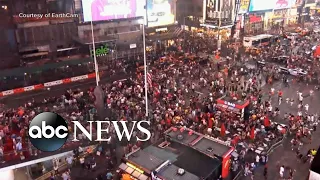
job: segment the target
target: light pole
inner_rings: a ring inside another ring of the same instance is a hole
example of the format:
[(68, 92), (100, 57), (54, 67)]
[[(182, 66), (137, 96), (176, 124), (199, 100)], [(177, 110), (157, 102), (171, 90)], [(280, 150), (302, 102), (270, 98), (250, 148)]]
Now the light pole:
[(188, 17), (184, 16), (183, 20), (184, 20), (183, 30), (184, 34), (183, 33), (184, 37), (184, 42), (186, 39), (186, 34), (185, 36), (186, 26), (186, 18)]
[(92, 42), (93, 53), (94, 63), (95, 68), (96, 80), (96, 86), (99, 86), (99, 80), (100, 82), (99, 74), (98, 65), (96, 57), (96, 51), (95, 46), (94, 33), (93, 28), (92, 15), (91, 18), (91, 26)]
[(217, 44), (218, 50), (221, 49), (221, 37), (220, 33), (221, 27), (221, 17), (222, 13), (223, 12), (219, 11), (219, 17), (218, 22), (219, 20), (218, 25), (218, 43)]
[(142, 23), (139, 23), (142, 25), (142, 29), (143, 45), (143, 52), (144, 68), (144, 80), (145, 96), (145, 115), (147, 118), (149, 114), (148, 110), (149, 112), (148, 101), (148, 86), (147, 77), (148, 75), (147, 70), (146, 53), (146, 44), (145, 27), (145, 19), (143, 19)]

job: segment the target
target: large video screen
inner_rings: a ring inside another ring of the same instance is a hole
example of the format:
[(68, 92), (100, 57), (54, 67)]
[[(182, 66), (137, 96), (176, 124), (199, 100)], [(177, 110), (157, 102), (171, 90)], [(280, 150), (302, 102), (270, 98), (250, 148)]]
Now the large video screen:
[(280, 9), (289, 8), (293, 5), (294, 5), (296, 0), (262, 0), (251, 0), (249, 8), (249, 11), (260, 11), (274, 9)]
[(148, 23), (148, 27), (164, 26), (167, 25), (172, 24), (175, 22), (174, 7), (174, 0), (147, 0), (147, 7)]
[(145, 4), (145, 0), (82, 0), (83, 14), (83, 16), (84, 22), (93, 21), (99, 21), (116, 19), (131, 18), (143, 16), (145, 16), (145, 12), (144, 8)]

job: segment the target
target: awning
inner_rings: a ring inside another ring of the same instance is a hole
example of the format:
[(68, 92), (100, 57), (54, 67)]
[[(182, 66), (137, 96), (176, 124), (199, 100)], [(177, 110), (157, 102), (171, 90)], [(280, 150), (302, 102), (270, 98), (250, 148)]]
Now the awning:
[[(212, 25), (208, 24), (201, 24), (199, 25), (203, 27), (214, 28), (219, 28), (219, 26)], [(233, 24), (225, 26), (220, 26), (220, 29), (232, 28)]]

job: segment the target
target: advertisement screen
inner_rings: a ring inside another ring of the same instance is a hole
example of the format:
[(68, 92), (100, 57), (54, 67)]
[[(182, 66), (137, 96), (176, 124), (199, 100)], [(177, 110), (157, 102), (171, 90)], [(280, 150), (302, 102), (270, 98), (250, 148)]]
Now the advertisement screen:
[(248, 11), (249, 6), (250, 4), (250, 0), (241, 0), (240, 4), (239, 13), (242, 14), (249, 12)]
[(167, 25), (172, 24), (175, 22), (174, 7), (174, 0), (147, 0), (147, 5), (148, 23), (148, 27), (164, 26)]
[(249, 7), (249, 11), (260, 11), (274, 9), (283, 9), (292, 7), (292, 5), (294, 5), (296, 0), (270, 0), (266, 1), (258, 0), (251, 0), (250, 6)]
[(99, 21), (117, 19), (129, 18), (140, 17), (145, 16), (145, 12), (144, 8), (145, 4), (145, 0), (82, 0), (83, 14), (84, 18), (84, 22), (93, 21)]
[[(221, 26), (228, 26), (233, 24), (232, 15), (232, 9), (234, 8), (231, 2), (231, 0), (223, 0), (219, 1), (215, 0), (206, 0), (206, 10), (204, 20), (205, 18), (205, 24), (211, 24), (209, 25), (219, 26), (220, 19), (221, 21)], [(223, 5), (219, 4), (222, 3)], [(217, 12), (219, 11), (220, 13)]]

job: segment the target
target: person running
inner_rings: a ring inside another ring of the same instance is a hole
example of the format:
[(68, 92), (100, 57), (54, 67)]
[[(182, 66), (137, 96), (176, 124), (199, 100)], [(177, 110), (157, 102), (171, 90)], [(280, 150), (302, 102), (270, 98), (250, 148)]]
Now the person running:
[(284, 175), (284, 171), (285, 171), (284, 165), (283, 164), (280, 168), (279, 174), (281, 179), (283, 179)]
[(264, 170), (263, 175), (265, 179), (266, 180), (268, 179), (268, 168), (267, 163), (264, 167)]
[(290, 101), (290, 106), (293, 106), (294, 102), (294, 99), (292, 97)]
[(289, 178), (287, 179), (292, 180), (294, 175), (295, 170), (291, 168), (289, 168)]
[(305, 106), (305, 111), (308, 112), (309, 108), (309, 106), (310, 105), (306, 104), (305, 104), (304, 108)]

